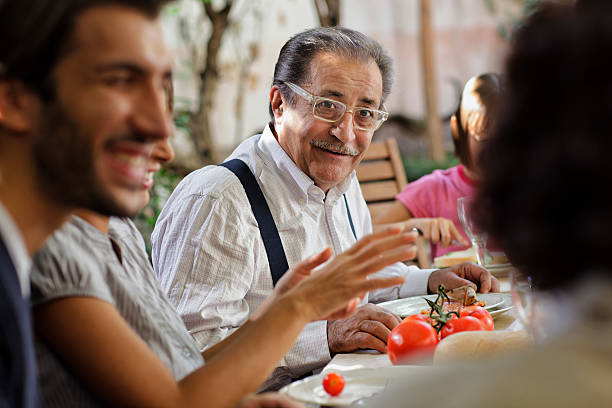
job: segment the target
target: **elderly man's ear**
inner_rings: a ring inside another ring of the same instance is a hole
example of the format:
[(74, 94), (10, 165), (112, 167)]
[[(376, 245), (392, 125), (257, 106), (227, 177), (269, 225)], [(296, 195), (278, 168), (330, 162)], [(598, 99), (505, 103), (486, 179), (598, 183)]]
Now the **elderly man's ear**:
[(20, 81), (10, 80), (0, 80), (0, 123), (3, 128), (13, 133), (26, 133), (30, 131), (33, 125), (33, 119), (39, 116), (41, 106), (39, 98)]
[(275, 118), (275, 122), (280, 120), (282, 116), (284, 103), (283, 97), (278, 86), (274, 85), (271, 89), (270, 94), (270, 99), (273, 113)]

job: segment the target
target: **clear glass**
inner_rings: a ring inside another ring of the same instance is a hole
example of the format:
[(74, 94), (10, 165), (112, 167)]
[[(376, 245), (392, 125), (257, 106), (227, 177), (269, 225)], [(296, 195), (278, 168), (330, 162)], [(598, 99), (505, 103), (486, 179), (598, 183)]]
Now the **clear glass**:
[(366, 131), (376, 131), (388, 117), (387, 112), (366, 107), (353, 107), (349, 110), (344, 103), (328, 98), (313, 95), (297, 85), (289, 82), (284, 83), (297, 94), (304, 98), (312, 104), (313, 116), (318, 119), (332, 123), (341, 120), (348, 111), (353, 115), (353, 123), (355, 128)]
[(457, 205), (458, 217), (466, 233), (476, 250), (476, 255), (478, 264), (485, 267), (487, 256), (486, 245), (488, 234), (476, 226), (472, 218), (471, 212), (473, 201), (472, 197), (460, 197), (457, 201)]
[(535, 304), (534, 306), (535, 300), (534, 290), (531, 277), (523, 275), (518, 269), (514, 268), (510, 271), (511, 291), (512, 301), (518, 315), (519, 319), (533, 339), (534, 337)]

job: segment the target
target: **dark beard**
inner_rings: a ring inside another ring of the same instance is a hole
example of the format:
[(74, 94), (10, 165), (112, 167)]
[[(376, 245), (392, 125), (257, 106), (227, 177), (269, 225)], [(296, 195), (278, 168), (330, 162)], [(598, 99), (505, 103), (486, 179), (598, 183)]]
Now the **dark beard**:
[(43, 107), (41, 118), (41, 129), (34, 137), (33, 150), (39, 187), (49, 197), (59, 203), (71, 207), (88, 209), (107, 216), (130, 216), (134, 215), (116, 201), (110, 194), (103, 190), (102, 185), (96, 177), (95, 173), (92, 140), (85, 130), (81, 129), (72, 121), (58, 102), (52, 102)]

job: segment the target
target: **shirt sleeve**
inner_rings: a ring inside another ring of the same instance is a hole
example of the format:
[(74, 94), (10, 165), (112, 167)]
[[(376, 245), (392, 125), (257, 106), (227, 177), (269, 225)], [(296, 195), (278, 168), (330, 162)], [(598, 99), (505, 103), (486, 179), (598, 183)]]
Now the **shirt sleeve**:
[(70, 240), (70, 235), (66, 232), (73, 227), (67, 223), (64, 227), (47, 240), (45, 247), (38, 252), (33, 259), (31, 275), (31, 301), (34, 306), (48, 302), (62, 297), (81, 296), (94, 297), (114, 305), (115, 303), (110, 290), (100, 271), (100, 266), (94, 259), (87, 256), (87, 251)]
[(432, 195), (435, 195), (434, 191), (436, 190), (434, 175), (426, 175), (415, 181), (406, 185), (402, 191), (396, 196), (396, 199), (404, 204), (404, 205), (410, 212), (414, 218), (431, 217), (433, 213), (432, 204), (436, 202), (432, 200)]
[(370, 276), (373, 277), (387, 277), (400, 276), (405, 278), (405, 282), (401, 285), (369, 292), (369, 301), (375, 303), (407, 297), (427, 294), (429, 276), (436, 269), (420, 269), (414, 265), (408, 266), (402, 263), (396, 263)]

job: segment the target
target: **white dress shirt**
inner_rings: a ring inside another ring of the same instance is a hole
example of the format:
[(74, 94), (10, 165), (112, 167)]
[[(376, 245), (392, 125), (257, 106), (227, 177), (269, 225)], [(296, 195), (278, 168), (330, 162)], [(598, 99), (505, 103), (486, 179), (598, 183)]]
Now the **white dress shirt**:
[(21, 292), (24, 298), (29, 297), (30, 291), (30, 286), (29, 273), (31, 264), (31, 260), (27, 252), (23, 238), (19, 230), (12, 219), (10, 215), (0, 201), (0, 236), (2, 238), (16, 270), (21, 288)]
[[(274, 289), (266, 253), (256, 221), (240, 181), (225, 167), (207, 166), (186, 176), (174, 191), (160, 214), (151, 238), (153, 265), (162, 286), (182, 317), (188, 329), (202, 349), (212, 346), (230, 334), (246, 321), (253, 312)], [(326, 194), (295, 164), (278, 143), (267, 125), (262, 135), (254, 136), (241, 143), (228, 159), (238, 158), (244, 161), (253, 173), (262, 190), (276, 224), (290, 268), (302, 260), (331, 246), (336, 255), (346, 250), (356, 242), (349, 223), (346, 207), (341, 195), (345, 194), (358, 238), (371, 232), (371, 219), (354, 172)], [(267, 387), (277, 387), (330, 361), (325, 320), (308, 324), (279, 365)], [(378, 273), (405, 276), (407, 281), (401, 286), (370, 293), (370, 301), (381, 301), (426, 293), (430, 270), (423, 270), (398, 263)]]

